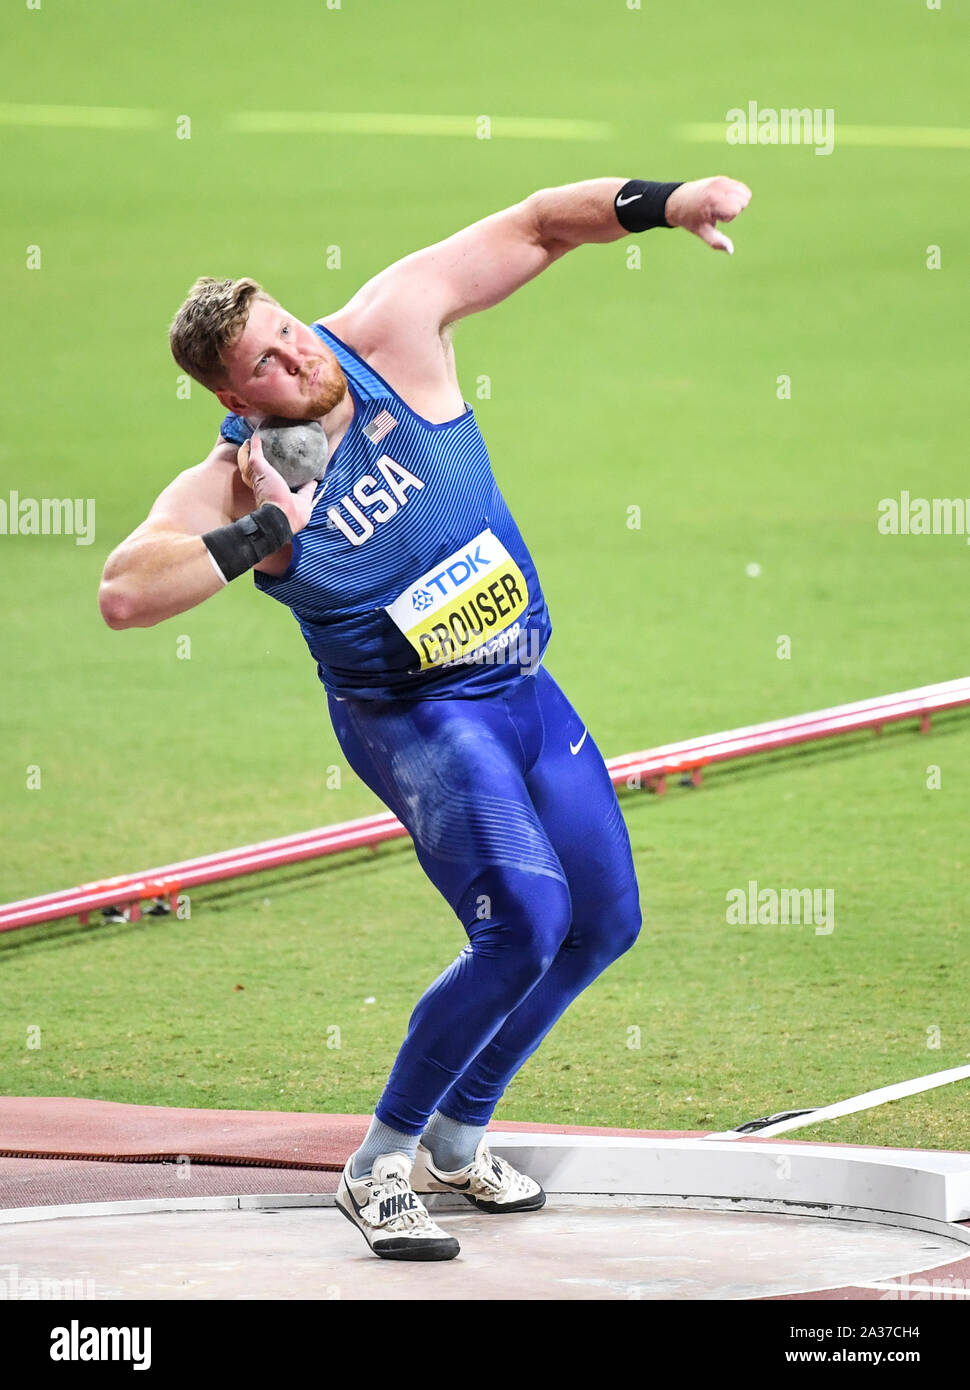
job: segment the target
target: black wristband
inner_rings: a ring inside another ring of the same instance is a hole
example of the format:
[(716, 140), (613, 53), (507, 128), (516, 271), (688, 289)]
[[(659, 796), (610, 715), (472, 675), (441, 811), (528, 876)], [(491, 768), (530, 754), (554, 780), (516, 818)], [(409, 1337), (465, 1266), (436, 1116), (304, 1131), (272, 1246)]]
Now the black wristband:
[(617, 219), (623, 227), (632, 232), (639, 232), (658, 227), (671, 228), (665, 217), (665, 207), (668, 198), (682, 183), (660, 183), (633, 179), (627, 182), (617, 193), (614, 204)]
[(212, 530), (201, 537), (220, 572), (228, 582), (249, 570), (259, 561), (281, 549), (292, 538), (293, 532), (285, 513), (277, 504), (267, 503), (252, 513), (229, 525)]

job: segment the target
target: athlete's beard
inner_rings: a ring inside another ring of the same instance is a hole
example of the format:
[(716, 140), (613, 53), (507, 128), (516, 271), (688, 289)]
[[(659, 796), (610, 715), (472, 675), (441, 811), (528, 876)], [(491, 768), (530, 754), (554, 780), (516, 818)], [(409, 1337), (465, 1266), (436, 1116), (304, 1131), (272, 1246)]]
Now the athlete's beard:
[[(346, 377), (339, 364), (335, 362), (328, 373), (325, 363), (321, 362), (321, 379), (317, 384), (314, 392), (306, 397), (307, 406), (305, 419), (314, 419), (328, 414), (345, 396), (348, 390)], [(307, 375), (309, 376), (315, 368), (311, 367)]]

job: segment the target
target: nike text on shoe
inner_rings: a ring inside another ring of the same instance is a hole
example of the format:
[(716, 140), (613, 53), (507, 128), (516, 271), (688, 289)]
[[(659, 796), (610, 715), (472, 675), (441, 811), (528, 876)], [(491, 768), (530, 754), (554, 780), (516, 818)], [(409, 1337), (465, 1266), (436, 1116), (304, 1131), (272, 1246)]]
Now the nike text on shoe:
[(351, 1160), (347, 1162), (339, 1183), (335, 1200), (338, 1208), (362, 1233), (373, 1253), (383, 1258), (399, 1260), (428, 1261), (451, 1259), (459, 1254), (460, 1244), (434, 1223), (410, 1184), (411, 1161), (403, 1154), (380, 1155), (375, 1161), (371, 1175), (354, 1180), (351, 1176)]
[(473, 1162), (456, 1171), (443, 1171), (435, 1165), (429, 1149), (419, 1142), (412, 1175), (417, 1192), (457, 1191), (480, 1210), (490, 1213), (520, 1212), (537, 1210), (545, 1204), (546, 1196), (540, 1185), (532, 1179), (520, 1173), (504, 1160), (490, 1153), (484, 1139), (479, 1143)]

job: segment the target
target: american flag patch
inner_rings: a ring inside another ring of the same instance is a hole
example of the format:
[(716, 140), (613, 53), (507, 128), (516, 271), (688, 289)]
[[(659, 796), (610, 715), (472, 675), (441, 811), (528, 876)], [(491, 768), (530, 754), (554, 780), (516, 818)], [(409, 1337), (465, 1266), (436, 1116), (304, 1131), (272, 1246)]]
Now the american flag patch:
[(363, 432), (371, 442), (376, 443), (385, 438), (398, 423), (388, 410), (384, 409), (368, 424), (363, 427)]

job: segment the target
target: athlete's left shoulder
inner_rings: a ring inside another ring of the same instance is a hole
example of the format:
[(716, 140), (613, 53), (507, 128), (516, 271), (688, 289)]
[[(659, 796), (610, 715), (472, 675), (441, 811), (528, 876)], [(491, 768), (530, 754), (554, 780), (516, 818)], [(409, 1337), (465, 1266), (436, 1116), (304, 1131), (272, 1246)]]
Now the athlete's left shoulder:
[(393, 305), (365, 294), (369, 287), (365, 286), (345, 307), (313, 321), (332, 333), (375, 371), (420, 415), (432, 421), (448, 421), (462, 413), (465, 403), (459, 384), (450, 330), (432, 330), (408, 312), (406, 306)]
[(403, 349), (407, 341), (407, 329), (399, 317), (383, 312), (376, 306), (359, 301), (359, 294), (343, 308), (315, 319), (311, 326), (320, 326), (334, 335), (361, 358), (368, 362), (374, 355), (385, 355), (397, 347)]
[(384, 269), (362, 285), (347, 303), (333, 313), (321, 316), (314, 321), (333, 332), (363, 357), (380, 350), (421, 351), (422, 346), (438, 346), (442, 336), (442, 325), (426, 285), (408, 270), (413, 257), (406, 257)]
[(314, 328), (321, 327), (327, 330), (360, 355), (363, 355), (362, 348), (367, 339), (366, 328), (366, 319), (361, 315), (348, 313), (348, 306), (321, 316), (311, 321), (310, 326)]

